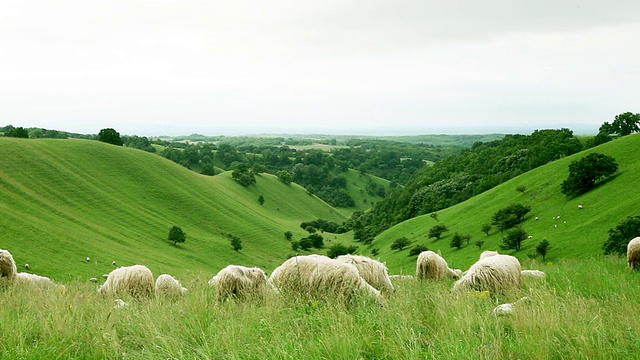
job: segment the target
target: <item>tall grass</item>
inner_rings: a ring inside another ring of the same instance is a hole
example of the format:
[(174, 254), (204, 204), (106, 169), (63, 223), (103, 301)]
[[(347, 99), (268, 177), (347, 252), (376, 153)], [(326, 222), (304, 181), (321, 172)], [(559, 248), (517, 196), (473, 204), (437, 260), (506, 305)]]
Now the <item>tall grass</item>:
[[(400, 280), (396, 283), (396, 292), (388, 296), (384, 306), (376, 305), (364, 299), (345, 305), (274, 294), (259, 302), (234, 302), (218, 303), (204, 276), (197, 276), (184, 284), (191, 289), (188, 295), (176, 300), (157, 298), (149, 300), (124, 299), (129, 306), (115, 309), (112, 298), (98, 296), (94, 285), (68, 282), (66, 291), (33, 288), (22, 285), (0, 287), (0, 359), (349, 359), (590, 359), (635, 358), (640, 352), (640, 323), (636, 320), (640, 309), (640, 278), (638, 273), (629, 273), (622, 258), (600, 258), (580, 261), (565, 260), (555, 264), (528, 263), (526, 267), (539, 268), (547, 273), (547, 280), (526, 279), (522, 290), (497, 296), (477, 292), (458, 294), (450, 292), (452, 282)], [(515, 313), (509, 316), (493, 316), (492, 309), (499, 303), (513, 301), (526, 295), (531, 301), (517, 304)]]

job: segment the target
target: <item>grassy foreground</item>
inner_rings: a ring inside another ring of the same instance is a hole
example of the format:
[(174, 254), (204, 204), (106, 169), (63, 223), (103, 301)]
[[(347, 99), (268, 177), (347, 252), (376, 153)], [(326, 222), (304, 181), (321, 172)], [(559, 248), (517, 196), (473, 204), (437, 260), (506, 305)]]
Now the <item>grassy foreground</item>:
[[(0, 359), (348, 359), (574, 359), (631, 359), (640, 355), (640, 322), (636, 321), (640, 310), (640, 274), (627, 271), (624, 258), (601, 258), (584, 260), (563, 260), (557, 264), (524, 263), (524, 268), (539, 268), (547, 273), (547, 280), (526, 279), (522, 291), (494, 298), (485, 293), (454, 294), (450, 292), (451, 282), (434, 283), (403, 280), (396, 282), (397, 291), (388, 297), (384, 307), (362, 301), (347, 307), (274, 295), (261, 303), (217, 303), (204, 275), (182, 282), (191, 289), (189, 295), (177, 300), (157, 299), (142, 301), (127, 299), (129, 307), (114, 308), (113, 299), (96, 296), (95, 286), (80, 282), (68, 283), (66, 292), (19, 286), (0, 288)], [(512, 301), (525, 295), (532, 301), (517, 308), (511, 316), (494, 316), (491, 312), (497, 303)]]

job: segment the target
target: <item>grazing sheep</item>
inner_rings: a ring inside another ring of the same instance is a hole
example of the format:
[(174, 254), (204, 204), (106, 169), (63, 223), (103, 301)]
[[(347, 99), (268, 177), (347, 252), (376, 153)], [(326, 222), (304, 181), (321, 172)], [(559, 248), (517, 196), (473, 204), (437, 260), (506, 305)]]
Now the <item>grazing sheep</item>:
[(86, 257), (86, 261), (89, 262), (90, 262), (91, 258), (90, 260), (90, 257)]
[(149, 297), (153, 295), (155, 286), (152, 272), (146, 266), (140, 265), (132, 265), (134, 266), (120, 267), (110, 272), (106, 281), (97, 291), (102, 294), (127, 295), (137, 297)]
[(116, 260), (112, 261), (112, 265), (115, 266), (116, 266), (116, 261), (114, 261)]
[(395, 279), (402, 280), (410, 280), (414, 279), (414, 276), (412, 275), (389, 275), (390, 279), (397, 280)]
[(124, 301), (121, 299), (118, 298), (113, 301), (116, 303), (114, 306), (114, 308), (118, 309), (119, 308), (124, 308), (128, 307), (128, 304)]
[(522, 270), (521, 273), (522, 276), (537, 278), (543, 278), (543, 280), (546, 276), (546, 275), (543, 271), (537, 270)]
[(422, 251), (417, 258), (416, 273), (416, 278), (419, 280), (426, 279), (439, 280), (449, 278), (458, 278), (459, 274), (449, 268), (444, 258), (443, 258), (438, 254), (432, 251)]
[(487, 256), (483, 257), (474, 264), (470, 268), (464, 276), (454, 284), (453, 289), (456, 291), (467, 290), (488, 291), (493, 293), (511, 288), (520, 288), (522, 284), (521, 266), (517, 258), (507, 255), (498, 255)]
[(583, 209), (583, 205), (581, 204), (579, 204), (578, 207), (578, 209)]
[(8, 282), (12, 282), (15, 280), (17, 273), (17, 267), (15, 262), (10, 252), (6, 250), (0, 249), (0, 278), (4, 278)]
[(98, 279), (94, 277), (93, 277), (89, 279), (90, 282), (97, 283), (98, 281)]
[(631, 270), (640, 270), (640, 237), (636, 237), (629, 242), (627, 248), (627, 255), (628, 265)]
[(27, 270), (31, 269), (30, 268), (30, 266), (28, 263), (24, 265), (24, 268)]
[(181, 295), (188, 293), (188, 289), (182, 286), (178, 280), (172, 276), (168, 274), (161, 274), (156, 280), (155, 286), (156, 294), (165, 296), (170, 297), (178, 297)]
[(486, 251), (482, 252), (479, 258), (479, 259), (483, 259), (489, 257), (497, 255), (499, 255), (500, 254), (496, 251)]
[(43, 287), (51, 287), (64, 288), (64, 285), (58, 285), (53, 281), (50, 278), (34, 274), (21, 272), (17, 274), (16, 278), (16, 282), (35, 285)]
[(269, 281), (281, 291), (305, 294), (317, 298), (334, 298), (342, 300), (350, 300), (355, 293), (361, 292), (377, 300), (381, 300), (380, 292), (369, 284), (362, 278), (354, 265), (338, 261), (322, 255), (310, 255), (306, 256), (296, 256), (289, 259), (273, 271)]
[(228, 265), (209, 280), (209, 285), (216, 287), (216, 297), (220, 302), (232, 298), (243, 300), (252, 298), (257, 299), (262, 299), (264, 293), (269, 287), (266, 274), (262, 269), (255, 267), (251, 268), (237, 265)]
[(537, 217), (536, 215), (535, 220), (538, 221), (539, 219), (538, 215)]
[(519, 304), (523, 303), (527, 303), (531, 300), (527, 297), (523, 297), (512, 303), (509, 303), (501, 304), (495, 307), (492, 312), (494, 316), (507, 315), (512, 315), (516, 308), (516, 305), (520, 306)]
[(336, 260), (344, 263), (348, 263), (353, 265), (357, 268), (360, 275), (365, 281), (375, 288), (380, 291), (393, 292), (394, 288), (389, 277), (387, 268), (385, 264), (379, 261), (364, 256), (354, 255), (341, 255), (336, 258)]

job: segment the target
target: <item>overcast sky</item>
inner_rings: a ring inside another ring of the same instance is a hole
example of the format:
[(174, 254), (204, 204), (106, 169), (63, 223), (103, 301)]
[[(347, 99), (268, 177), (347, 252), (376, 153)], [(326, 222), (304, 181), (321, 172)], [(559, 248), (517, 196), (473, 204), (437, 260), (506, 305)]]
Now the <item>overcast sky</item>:
[(416, 0), (264, 1), (228, 0), (137, 0), (111, 1), (77, 0), (23, 1), (0, 1), (0, 125), (47, 128), (82, 133), (96, 133), (109, 126), (124, 134), (143, 135), (285, 133), (394, 134), (503, 132), (568, 127), (579, 133), (593, 131), (622, 111), (640, 112), (640, 1), (548, 0)]

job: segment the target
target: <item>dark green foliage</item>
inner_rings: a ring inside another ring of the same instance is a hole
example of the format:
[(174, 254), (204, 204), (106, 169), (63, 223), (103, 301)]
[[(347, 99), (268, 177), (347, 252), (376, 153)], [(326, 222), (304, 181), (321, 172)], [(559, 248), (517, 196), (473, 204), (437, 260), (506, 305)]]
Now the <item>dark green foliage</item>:
[(310, 226), (321, 231), (326, 232), (340, 234), (348, 231), (344, 224), (342, 225), (323, 219), (318, 219), (312, 221), (302, 222), (300, 226), (301, 228), (306, 230)]
[(438, 218), (438, 213), (436, 212), (432, 212), (429, 216), (434, 219), (434, 220), (439, 221)]
[(461, 248), (464, 242), (464, 238), (460, 235), (461, 234), (455, 233), (451, 240), (450, 245), (451, 247), (459, 249)]
[(175, 246), (178, 243), (184, 243), (186, 240), (186, 234), (180, 227), (173, 225), (170, 229), (168, 236), (168, 240), (173, 242)]
[(308, 225), (304, 230), (311, 234), (315, 234), (317, 231), (318, 230), (314, 227), (310, 225)]
[(328, 248), (327, 252), (327, 256), (331, 258), (336, 258), (341, 255), (352, 254), (353, 254), (357, 251), (358, 247), (353, 245), (349, 246), (346, 246), (341, 243), (337, 243)]
[(542, 240), (536, 247), (536, 252), (540, 255), (542, 256), (542, 261), (545, 261), (546, 257), (547, 254), (550, 247), (550, 245), (549, 241), (545, 239), (546, 240)]
[(290, 185), (293, 180), (291, 175), (288, 171), (284, 170), (281, 170), (276, 173), (277, 176), (280, 181), (287, 185)]
[(375, 248), (371, 250), (372, 257), (373, 256), (378, 256), (379, 254), (379, 250), (381, 249), (377, 248)]
[(512, 229), (507, 232), (500, 247), (500, 248), (504, 250), (508, 250), (512, 249), (518, 251), (521, 247), (521, 243), (527, 238), (527, 234), (525, 230), (520, 226), (519, 226)]
[(122, 136), (122, 140), (125, 146), (134, 148), (149, 152), (154, 153), (156, 152), (156, 148), (151, 144), (150, 140), (146, 137), (138, 137), (140, 136)]
[(306, 251), (310, 250), (313, 246), (313, 240), (309, 238), (301, 238), (298, 243), (301, 249)]
[(521, 222), (524, 218), (524, 216), (532, 209), (528, 206), (526, 206), (519, 204), (512, 204), (508, 206), (499, 210), (493, 214), (492, 219), (492, 224), (496, 226), (501, 232), (511, 228)]
[(233, 250), (238, 251), (242, 249), (242, 241), (239, 237), (231, 235), (230, 236), (230, 243), (233, 249)]
[(408, 238), (404, 237), (402, 237), (400, 238), (395, 240), (390, 246), (392, 250), (397, 250), (401, 251), (402, 250), (411, 244), (411, 242)]
[(263, 205), (265, 201), (265, 199), (263, 195), (260, 195), (258, 198), (258, 203), (261, 205)]
[(519, 185), (521, 186), (516, 187), (516, 191), (520, 192), (520, 193), (524, 194), (526, 190), (526, 187), (523, 185)]
[(441, 239), (443, 233), (449, 230), (448, 227), (442, 224), (438, 224), (430, 228), (428, 235), (429, 238), (436, 238), (437, 240)]
[(121, 146), (124, 144), (122, 139), (120, 135), (117, 131), (112, 128), (104, 128), (106, 129), (101, 129), (99, 133), (98, 132), (97, 140), (103, 142), (119, 146)]
[(298, 241), (293, 241), (292, 240), (291, 245), (292, 250), (297, 251), (300, 247), (300, 242)]
[(629, 216), (618, 224), (616, 227), (609, 230), (609, 238), (603, 243), (603, 249), (605, 254), (619, 254), (623, 255), (626, 254), (628, 242), (634, 238), (640, 236), (640, 216)]
[(290, 231), (286, 231), (284, 234), (286, 240), (290, 241), (292, 239), (293, 235), (294, 234)]
[(478, 240), (480, 241), (477, 241), (474, 243), (477, 247), (478, 245), (479, 250), (481, 250), (483, 245), (484, 245), (485, 241)]
[(29, 138), (29, 131), (26, 129), (22, 127), (18, 127), (16, 128), (12, 128), (6, 131), (5, 131), (4, 135), (5, 137), (24, 138)]
[(622, 114), (616, 115), (614, 121), (610, 124), (606, 121), (599, 129), (599, 134), (603, 134), (617, 136), (625, 136), (635, 132), (639, 132), (640, 130), (639, 123), (640, 125), (640, 114), (638, 113), (634, 114), (630, 112), (626, 112)]
[(213, 164), (209, 163), (205, 163), (201, 168), (201, 174), (211, 176), (215, 175), (215, 168)]
[(488, 237), (490, 230), (491, 232), (492, 226), (490, 224), (483, 224), (481, 229), (483, 233), (485, 233)]
[(236, 181), (242, 186), (247, 187), (257, 182), (253, 173), (245, 163), (236, 163), (234, 169), (232, 173), (232, 178)]
[(578, 160), (572, 162), (569, 166), (569, 176), (561, 185), (561, 193), (567, 196), (578, 195), (586, 192), (590, 190), (594, 187), (596, 182), (613, 174), (617, 171), (618, 165), (616, 161), (613, 157), (598, 153), (591, 153), (586, 156)]
[(312, 242), (313, 247), (320, 249), (324, 247), (324, 244), (322, 235), (315, 233), (314, 234), (310, 234), (307, 238), (311, 240)]
[(419, 244), (410, 249), (409, 256), (418, 256), (421, 252), (429, 250), (427, 246)]

